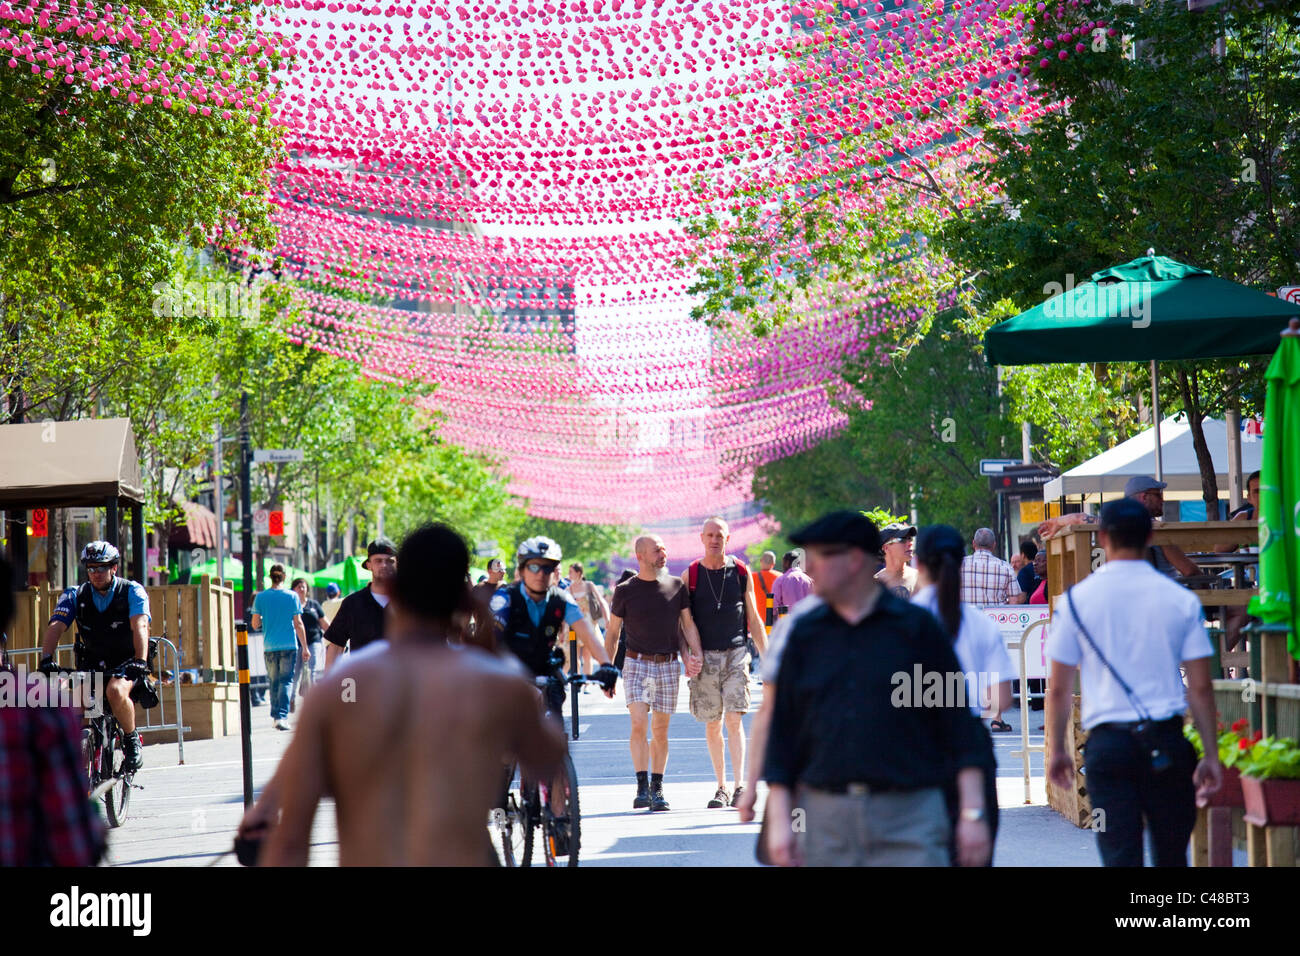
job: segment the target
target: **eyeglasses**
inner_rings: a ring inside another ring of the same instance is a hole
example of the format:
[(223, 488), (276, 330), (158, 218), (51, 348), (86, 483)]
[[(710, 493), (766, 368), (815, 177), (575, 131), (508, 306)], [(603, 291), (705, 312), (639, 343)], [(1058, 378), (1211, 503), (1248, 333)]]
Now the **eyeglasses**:
[(534, 574), (543, 573), (549, 574), (555, 570), (556, 565), (552, 564), (542, 564), (534, 562), (530, 562), (524, 566), (525, 570)]
[(87, 573), (106, 572), (112, 571), (116, 566), (116, 564), (94, 564), (90, 565), (87, 565)]

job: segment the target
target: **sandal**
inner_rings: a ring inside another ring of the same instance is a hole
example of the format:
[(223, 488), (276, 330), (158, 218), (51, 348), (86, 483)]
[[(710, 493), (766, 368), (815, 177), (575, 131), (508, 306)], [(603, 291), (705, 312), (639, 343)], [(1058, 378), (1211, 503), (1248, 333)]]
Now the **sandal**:
[(1010, 724), (1002, 720), (994, 718), (991, 722), (990, 727), (992, 732), (1011, 732), (1013, 729)]

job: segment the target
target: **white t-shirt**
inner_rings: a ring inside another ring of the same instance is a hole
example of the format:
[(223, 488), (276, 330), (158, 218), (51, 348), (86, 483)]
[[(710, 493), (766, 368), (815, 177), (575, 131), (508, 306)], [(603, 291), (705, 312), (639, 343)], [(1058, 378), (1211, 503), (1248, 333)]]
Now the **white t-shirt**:
[[(1204, 627), (1202, 606), (1194, 593), (1172, 582), (1142, 560), (1109, 561), (1073, 588), (1069, 596), (1093, 641), (1131, 689), (1152, 720), (1161, 720), (1186, 712), (1186, 695), (1179, 668), (1182, 662), (1212, 656), (1213, 652)], [(1083, 728), (1088, 730), (1100, 723), (1138, 721), (1141, 717), (1123, 690), (1080, 633), (1064, 595), (1054, 607), (1046, 651), (1049, 659), (1080, 668)]]
[[(1015, 679), (1015, 672), (1001, 634), (993, 621), (971, 605), (960, 604), (962, 619), (954, 650), (966, 679), (968, 706), (977, 717), (993, 702), (996, 686), (1003, 681)], [(936, 586), (929, 585), (916, 592), (911, 603), (925, 608), (938, 618), (939, 612)]]
[(793, 606), (788, 614), (778, 619), (767, 639), (765, 652), (761, 656), (760, 670), (764, 683), (775, 683), (789, 632), (796, 620), (801, 616), (819, 607), (824, 603), (820, 597), (810, 594), (799, 601)]

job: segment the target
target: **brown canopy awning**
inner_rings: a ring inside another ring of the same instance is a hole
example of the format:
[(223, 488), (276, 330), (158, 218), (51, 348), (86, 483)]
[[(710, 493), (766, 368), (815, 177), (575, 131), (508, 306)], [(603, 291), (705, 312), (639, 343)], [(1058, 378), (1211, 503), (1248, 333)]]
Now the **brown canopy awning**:
[(121, 503), (143, 503), (144, 496), (139, 463), (129, 419), (117, 418), (35, 423), (0, 426), (0, 508), (11, 510), (36, 508), (103, 506), (110, 497)]

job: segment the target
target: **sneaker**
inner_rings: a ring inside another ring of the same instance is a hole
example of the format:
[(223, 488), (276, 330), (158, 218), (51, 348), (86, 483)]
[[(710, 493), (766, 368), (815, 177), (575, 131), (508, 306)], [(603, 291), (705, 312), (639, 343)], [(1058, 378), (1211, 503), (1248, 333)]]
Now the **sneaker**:
[(744, 792), (745, 788), (742, 786), (737, 786), (731, 797), (730, 805), (733, 807), (737, 806)]
[(288, 731), (291, 729), (289, 722), (285, 719), (281, 718), (281, 719), (276, 720), (274, 725), (277, 730)]
[(650, 792), (648, 784), (643, 785), (639, 785), (633, 804), (633, 809), (643, 809), (650, 806)]
[(714, 796), (707, 804), (707, 808), (725, 808), (730, 806), (730, 799), (727, 790), (723, 787), (719, 787)]
[(649, 808), (651, 812), (668, 811), (670, 807), (663, 794), (662, 788), (655, 788), (651, 790), (649, 802)]
[(123, 766), (124, 772), (131, 774), (138, 772), (143, 767), (142, 746), (142, 739), (138, 733), (124, 735), (122, 740), (125, 760)]

